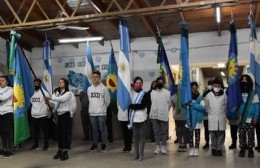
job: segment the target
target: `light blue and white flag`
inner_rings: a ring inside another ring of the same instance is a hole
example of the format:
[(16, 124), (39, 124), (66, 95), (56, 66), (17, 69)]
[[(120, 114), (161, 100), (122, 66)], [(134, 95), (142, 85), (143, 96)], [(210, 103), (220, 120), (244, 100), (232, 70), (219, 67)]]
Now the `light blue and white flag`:
[(118, 64), (118, 82), (117, 99), (118, 105), (120, 110), (124, 111), (127, 109), (131, 102), (130, 89), (131, 91), (131, 80), (130, 65), (129, 56), (130, 46), (130, 42), (129, 33), (127, 25), (127, 21), (125, 18), (121, 18), (120, 22), (119, 22), (120, 42), (120, 46)]
[(253, 16), (251, 15), (249, 15), (249, 23), (251, 31), (249, 39), (250, 39), (250, 71), (253, 75), (255, 79), (255, 89), (259, 97), (260, 97), (260, 55), (258, 50), (259, 46), (257, 41), (257, 37), (255, 23), (253, 21)]
[(91, 49), (89, 42), (87, 42), (86, 47), (86, 61), (84, 74), (83, 85), (83, 90), (86, 94), (87, 92), (88, 87), (92, 84), (92, 73), (94, 70), (94, 66), (92, 58)]
[(51, 59), (51, 55), (50, 42), (47, 40), (46, 40), (43, 45), (44, 45), (43, 52), (44, 65), (43, 78), (43, 83), (45, 88), (48, 92), (51, 96), (53, 91), (52, 80), (52, 70)]

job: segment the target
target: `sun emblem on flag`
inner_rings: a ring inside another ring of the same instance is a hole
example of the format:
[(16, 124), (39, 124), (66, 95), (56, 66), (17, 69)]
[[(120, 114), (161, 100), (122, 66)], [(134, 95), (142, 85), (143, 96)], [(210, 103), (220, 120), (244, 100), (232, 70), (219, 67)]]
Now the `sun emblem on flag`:
[(49, 75), (45, 75), (44, 77), (44, 81), (49, 81), (50, 80)]
[(106, 84), (107, 88), (113, 92), (117, 89), (117, 78), (115, 74), (110, 74), (112, 75), (108, 75), (106, 82)]
[(126, 70), (126, 66), (125, 63), (121, 63), (119, 69), (122, 73), (123, 72)]
[(228, 65), (229, 63), (228, 68), (228, 75), (230, 78), (234, 78), (237, 73), (237, 63), (235, 59), (233, 58), (230, 59)]
[(23, 87), (19, 84), (15, 84), (14, 87), (14, 110), (18, 109), (16, 108), (21, 108), (23, 107), (25, 102), (24, 91)]

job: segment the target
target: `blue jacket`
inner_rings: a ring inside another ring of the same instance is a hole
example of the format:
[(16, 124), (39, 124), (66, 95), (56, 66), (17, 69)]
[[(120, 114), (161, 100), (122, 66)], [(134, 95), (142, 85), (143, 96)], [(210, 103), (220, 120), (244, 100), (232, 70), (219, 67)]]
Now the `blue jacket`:
[[(190, 130), (194, 130), (196, 126), (197, 123), (201, 124), (203, 120), (203, 117), (205, 113), (204, 109), (202, 105), (200, 105), (200, 103), (202, 99), (201, 95), (200, 97), (199, 95), (195, 101), (194, 99), (189, 107), (186, 107), (185, 114), (186, 123)], [(191, 126), (193, 127), (190, 127)]]
[[(249, 111), (248, 109), (247, 119), (252, 119), (257, 120), (259, 117), (259, 100), (257, 95), (256, 93), (253, 99), (252, 104), (250, 106)], [(246, 102), (244, 102), (240, 105), (239, 111), (241, 118), (245, 107)]]

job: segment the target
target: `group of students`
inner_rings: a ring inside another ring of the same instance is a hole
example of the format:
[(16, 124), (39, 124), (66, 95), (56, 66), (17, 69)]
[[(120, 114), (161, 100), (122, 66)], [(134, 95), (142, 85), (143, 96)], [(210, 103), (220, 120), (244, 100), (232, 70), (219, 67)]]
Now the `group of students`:
[[(132, 84), (131, 97), (131, 103), (126, 111), (119, 110), (117, 115), (122, 128), (124, 143), (124, 147), (122, 152), (129, 153), (132, 149), (132, 142), (134, 147), (134, 155), (133, 160), (138, 160), (142, 161), (144, 159), (145, 137), (144, 125), (148, 118), (151, 122), (155, 141), (155, 145), (154, 154), (167, 154), (166, 142), (168, 137), (168, 126), (169, 112), (171, 107), (175, 108), (177, 103), (177, 95), (171, 96), (170, 91), (164, 88), (165, 80), (162, 76), (152, 82), (151, 90), (146, 93), (143, 89), (143, 81), (141, 77), (135, 77)], [(191, 86), (192, 101), (182, 106), (181, 110), (174, 110), (174, 117), (176, 128), (177, 138), (180, 152), (186, 152), (188, 143), (190, 148), (189, 152), (189, 156), (199, 156), (200, 134), (200, 130), (203, 120), (208, 121), (207, 125), (211, 138), (211, 147), (213, 156), (222, 156), (223, 145), (225, 140), (227, 95), (221, 78), (216, 78), (212, 81), (208, 83), (213, 85), (201, 96), (198, 91), (198, 83), (192, 81)], [(34, 145), (29, 149), (34, 150), (39, 148), (39, 138), (40, 130), (43, 130), (44, 143), (43, 148), (44, 151), (49, 149), (48, 119), (52, 113), (56, 118), (58, 142), (58, 152), (52, 157), (63, 161), (69, 159), (68, 151), (71, 147), (73, 114), (76, 112), (76, 102), (74, 94), (69, 89), (69, 83), (67, 79), (61, 78), (52, 96), (42, 88), (40, 79), (34, 79), (35, 92), (31, 99), (32, 106), (31, 110), (32, 120), (34, 131)], [(240, 157), (245, 157), (246, 150), (248, 150), (248, 157), (254, 157), (254, 131), (259, 118), (259, 99), (254, 89), (252, 78), (248, 75), (242, 75), (240, 78), (240, 83), (243, 101), (237, 112), (236, 127), (231, 126), (232, 143), (230, 149), (236, 147), (237, 131), (239, 129)], [(106, 120), (107, 112), (110, 102), (110, 98), (108, 90), (105, 85), (101, 82), (101, 76), (99, 70), (92, 73), (93, 80), (92, 84), (88, 89), (86, 94), (88, 98), (88, 110), (92, 132), (92, 145), (89, 150), (92, 151), (98, 149), (98, 143), (99, 135), (101, 135), (101, 151), (107, 151), (107, 131)], [(7, 157), (12, 155), (13, 147), (13, 90), (7, 76), (0, 76), (0, 133), (2, 141), (2, 148), (0, 151), (0, 155)], [(207, 138), (205, 148), (209, 147), (209, 138)], [(206, 116), (209, 120), (204, 120)]]

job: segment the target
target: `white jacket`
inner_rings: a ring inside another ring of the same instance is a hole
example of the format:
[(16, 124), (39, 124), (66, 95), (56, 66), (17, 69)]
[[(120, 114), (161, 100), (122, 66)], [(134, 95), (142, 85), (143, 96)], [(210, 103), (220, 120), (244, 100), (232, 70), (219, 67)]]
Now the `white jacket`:
[(87, 91), (89, 102), (89, 115), (92, 116), (106, 116), (107, 112), (107, 107), (109, 106), (110, 102), (110, 96), (107, 88), (101, 83), (97, 86), (94, 86), (93, 84), (89, 87)]
[[(50, 109), (49, 108), (45, 102), (44, 96), (43, 95), (41, 91), (42, 90), (37, 90), (39, 91), (35, 91), (33, 96), (32, 96), (30, 100), (32, 105), (31, 112), (32, 117), (35, 118), (39, 118), (48, 116), (48, 113)], [(46, 97), (50, 97), (49, 93), (43, 89), (42, 89)]]
[(13, 108), (13, 89), (14, 88), (7, 86), (3, 88), (0, 87), (0, 115), (3, 115), (7, 113), (13, 113), (14, 109)]
[(71, 109), (71, 99), (72, 99), (71, 97), (73, 93), (71, 91), (67, 91), (67, 92), (63, 94), (64, 93), (58, 94), (59, 93), (55, 93), (52, 95), (52, 99), (54, 103), (60, 103), (59, 107), (57, 109), (57, 114), (60, 115), (61, 115), (67, 112), (70, 112), (70, 116), (72, 117), (72, 115), (70, 111)]
[(210, 131), (218, 131), (216, 130), (224, 131), (226, 128), (226, 112), (227, 102), (227, 98), (225, 92), (223, 95), (219, 96), (215, 96), (213, 92), (209, 92), (204, 99), (205, 106), (205, 110), (208, 114), (208, 127)]
[(170, 108), (172, 104), (170, 92), (167, 90), (163, 88), (161, 89), (153, 90), (151, 93), (151, 105), (150, 116), (149, 114), (150, 119), (155, 119), (163, 121), (168, 121), (169, 113)]

